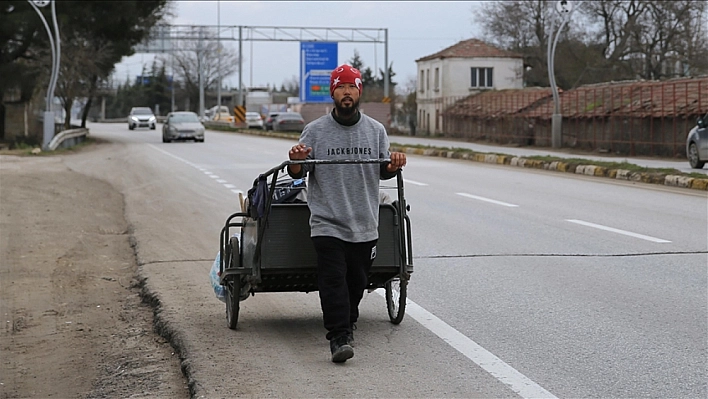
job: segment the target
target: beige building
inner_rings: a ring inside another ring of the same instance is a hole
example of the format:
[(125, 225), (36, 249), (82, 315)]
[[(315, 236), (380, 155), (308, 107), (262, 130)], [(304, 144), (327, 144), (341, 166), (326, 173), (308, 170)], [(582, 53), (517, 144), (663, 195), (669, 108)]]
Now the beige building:
[(417, 130), (423, 134), (433, 135), (442, 133), (443, 119), (442, 114), (446, 105), (450, 105), (458, 99), (487, 90), (519, 89), (523, 88), (523, 55), (499, 49), (476, 39), (468, 39), (435, 53), (416, 60), (418, 74), (417, 81), (418, 90), (417, 97)]

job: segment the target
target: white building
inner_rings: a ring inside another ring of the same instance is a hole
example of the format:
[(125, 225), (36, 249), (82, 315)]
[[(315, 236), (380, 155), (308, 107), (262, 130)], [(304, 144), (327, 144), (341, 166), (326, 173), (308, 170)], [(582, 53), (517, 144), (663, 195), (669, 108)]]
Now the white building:
[(417, 130), (423, 134), (440, 134), (443, 125), (442, 114), (445, 106), (450, 105), (455, 101), (484, 90), (523, 89), (523, 55), (499, 49), (476, 39), (468, 39), (435, 53), (416, 60), (418, 75), (417, 81), (418, 85), (417, 102), (418, 117)]

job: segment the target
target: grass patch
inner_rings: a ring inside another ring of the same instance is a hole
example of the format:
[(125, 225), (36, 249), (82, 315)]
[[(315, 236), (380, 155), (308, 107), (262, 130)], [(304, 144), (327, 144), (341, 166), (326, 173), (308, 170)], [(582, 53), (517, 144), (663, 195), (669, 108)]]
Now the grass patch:
[(51, 156), (77, 152), (90, 145), (95, 144), (99, 141), (94, 138), (88, 136), (85, 140), (78, 144), (67, 148), (58, 148), (53, 151), (42, 151), (36, 154), (31, 152), (41, 146), (19, 143), (11, 149), (0, 150), (0, 155), (29, 156)]

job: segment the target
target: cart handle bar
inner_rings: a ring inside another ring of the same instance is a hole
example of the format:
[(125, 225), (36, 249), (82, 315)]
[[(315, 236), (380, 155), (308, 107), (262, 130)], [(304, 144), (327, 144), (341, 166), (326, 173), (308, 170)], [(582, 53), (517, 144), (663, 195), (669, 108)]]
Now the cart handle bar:
[(279, 165), (270, 169), (266, 172), (260, 175), (266, 177), (280, 170), (283, 170), (286, 166), (290, 165), (321, 164), (384, 164), (392, 162), (390, 159), (366, 159), (338, 160), (321, 160), (311, 159), (309, 160), (288, 160), (283, 162)]

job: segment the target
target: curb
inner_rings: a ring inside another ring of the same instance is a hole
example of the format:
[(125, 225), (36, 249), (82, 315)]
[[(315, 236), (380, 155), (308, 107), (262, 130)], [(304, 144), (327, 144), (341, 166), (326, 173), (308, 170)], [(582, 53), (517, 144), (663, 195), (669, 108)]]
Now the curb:
[(610, 169), (605, 167), (589, 164), (580, 164), (557, 161), (548, 162), (506, 155), (502, 155), (443, 150), (429, 148), (425, 149), (392, 145), (391, 150), (410, 154), (460, 159), (493, 164), (500, 164), (526, 168), (539, 169), (616, 179), (685, 188), (708, 191), (708, 179), (690, 177), (651, 172), (634, 172), (622, 169)]
[[(466, 151), (443, 150), (432, 148), (405, 147), (392, 143), (390, 150), (409, 154), (467, 160), (477, 162), (546, 170), (631, 181), (675, 187), (692, 189), (704, 191), (708, 191), (708, 178), (700, 178), (651, 172), (637, 172), (621, 169), (610, 169), (605, 167), (589, 164), (581, 164), (558, 161), (549, 162), (513, 156), (470, 152)], [(291, 134), (268, 131), (256, 132), (244, 129), (229, 129), (228, 131), (247, 134), (296, 140), (300, 137)]]

